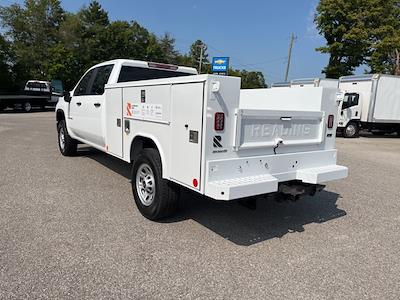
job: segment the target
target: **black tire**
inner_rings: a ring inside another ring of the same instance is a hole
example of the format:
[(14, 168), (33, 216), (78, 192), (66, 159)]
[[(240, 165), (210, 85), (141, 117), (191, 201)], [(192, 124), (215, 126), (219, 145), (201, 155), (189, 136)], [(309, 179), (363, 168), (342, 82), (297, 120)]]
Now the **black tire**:
[(28, 113), (32, 111), (32, 103), (31, 105), (30, 101), (26, 101), (22, 104), (22, 108), (24, 112)]
[[(133, 195), (137, 206), (142, 215), (148, 219), (153, 220), (157, 220), (168, 217), (175, 213), (178, 207), (179, 199), (179, 188), (172, 183), (162, 178), (162, 165), (160, 156), (157, 150), (152, 148), (145, 148), (140, 153), (136, 160), (134, 162), (132, 169), (132, 180), (131, 180)], [(145, 204), (143, 193), (147, 191), (145, 184), (145, 180), (140, 180), (143, 168), (151, 170), (150, 181), (148, 182), (154, 181), (148, 186), (155, 187), (155, 189), (150, 188), (151, 199), (147, 199), (149, 203)], [(142, 187), (139, 186), (141, 181)]]
[[(77, 150), (77, 144), (78, 144), (76, 140), (72, 139), (68, 133), (65, 122), (65, 120), (60, 120), (57, 125), (58, 137), (58, 141), (59, 149), (62, 155), (67, 156), (72, 156), (76, 154)], [(63, 138), (64, 143), (62, 143), (62, 136)]]
[(348, 138), (355, 138), (359, 136), (359, 127), (357, 123), (353, 122), (349, 122), (345, 128), (343, 130), (343, 137)]

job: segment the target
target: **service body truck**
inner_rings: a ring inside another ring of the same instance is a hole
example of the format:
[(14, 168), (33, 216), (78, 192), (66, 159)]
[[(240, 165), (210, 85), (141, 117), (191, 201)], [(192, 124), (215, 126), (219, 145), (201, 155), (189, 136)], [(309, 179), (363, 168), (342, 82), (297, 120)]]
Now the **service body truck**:
[(364, 129), (376, 134), (395, 133), (400, 134), (400, 76), (372, 74), (371, 75), (351, 76), (345, 76), (340, 78), (339, 87), (340, 91), (344, 93), (344, 98), (339, 105), (338, 130), (342, 132), (344, 137), (357, 137), (360, 129)]
[(65, 95), (56, 108), (59, 147), (62, 155), (71, 155), (76, 152), (78, 142), (87, 144), (132, 164), (132, 187), (135, 201), (141, 213), (149, 219), (158, 219), (169, 215), (176, 210), (180, 186), (218, 200), (230, 200), (270, 193), (281, 192), (297, 196), (303, 193), (313, 194), (321, 188), (321, 183), (347, 177), (347, 168), (336, 164), (335, 135), (336, 127), (334, 117), (337, 113), (336, 90), (318, 88), (296, 92), (297, 89), (278, 89), (240, 90), (240, 78), (215, 75), (197, 75), (194, 69), (161, 64), (127, 60), (114, 60), (94, 66), (85, 74), (72, 92)]
[(339, 82), (340, 81), (336, 79), (322, 78), (304, 78), (302, 79), (296, 79), (292, 80), (290, 86), (293, 87), (322, 87), (338, 89)]

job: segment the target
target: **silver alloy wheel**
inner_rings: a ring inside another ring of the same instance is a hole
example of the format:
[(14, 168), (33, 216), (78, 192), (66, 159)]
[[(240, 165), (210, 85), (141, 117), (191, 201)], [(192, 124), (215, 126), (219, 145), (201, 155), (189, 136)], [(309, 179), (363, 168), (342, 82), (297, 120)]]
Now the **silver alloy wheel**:
[(60, 147), (63, 151), (65, 148), (65, 135), (63, 127), (61, 127), (59, 131), (59, 139)]
[(156, 191), (154, 174), (151, 168), (148, 164), (144, 163), (139, 166), (136, 176), (136, 190), (140, 200), (143, 205), (149, 206), (153, 203), (155, 196)]
[(346, 130), (346, 135), (350, 137), (354, 136), (356, 133), (356, 128), (354, 124), (350, 124), (346, 127), (345, 132)]
[(29, 103), (31, 102), (25, 102), (24, 104), (24, 108), (25, 112), (30, 112), (32, 108), (31, 104)]

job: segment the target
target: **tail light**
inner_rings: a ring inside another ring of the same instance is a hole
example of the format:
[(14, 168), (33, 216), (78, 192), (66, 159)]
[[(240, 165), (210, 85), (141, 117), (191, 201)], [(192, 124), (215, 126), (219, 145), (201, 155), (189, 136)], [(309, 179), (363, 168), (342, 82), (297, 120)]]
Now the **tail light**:
[(215, 131), (223, 131), (224, 129), (225, 116), (223, 112), (218, 112), (216, 113), (215, 114), (214, 123), (214, 127)]
[(333, 128), (334, 124), (334, 115), (329, 115), (328, 120), (328, 128), (331, 129)]

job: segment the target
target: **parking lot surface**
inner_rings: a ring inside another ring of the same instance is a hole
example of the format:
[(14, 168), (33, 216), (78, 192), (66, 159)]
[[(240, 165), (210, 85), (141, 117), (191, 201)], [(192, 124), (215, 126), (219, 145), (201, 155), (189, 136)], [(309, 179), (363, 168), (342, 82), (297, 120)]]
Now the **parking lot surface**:
[(69, 299), (108, 299), (112, 298), (169, 299), (185, 298), (240, 299), (365, 299), (399, 299), (400, 293), (400, 138), (364, 136), (359, 139), (337, 139), (339, 163), (349, 167), (350, 173), (347, 179), (328, 184), (324, 192), (294, 203), (288, 202), (279, 203), (269, 199), (261, 201), (254, 212), (233, 202), (218, 202), (209, 200), (187, 192), (182, 193), (183, 207), (176, 217), (158, 223), (149, 221), (141, 216), (134, 204), (131, 190), (129, 165), (85, 146), (76, 157), (64, 157), (59, 153), (53, 112), (27, 114), (13, 113), (0, 113), (0, 299), (64, 298)]

